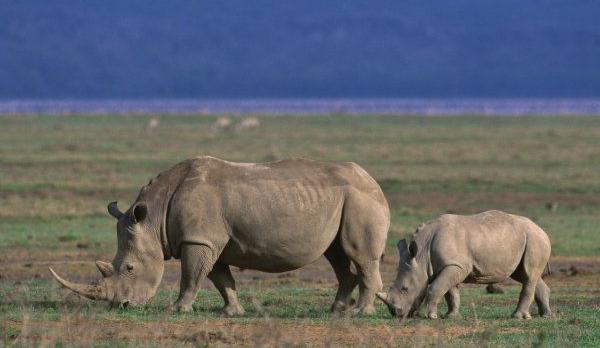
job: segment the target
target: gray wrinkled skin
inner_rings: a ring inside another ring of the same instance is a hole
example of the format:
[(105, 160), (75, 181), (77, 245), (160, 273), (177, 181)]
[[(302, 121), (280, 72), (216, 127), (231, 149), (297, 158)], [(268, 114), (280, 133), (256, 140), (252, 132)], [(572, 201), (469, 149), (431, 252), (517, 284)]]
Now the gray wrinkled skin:
[[(109, 206), (109, 213), (117, 219), (118, 251), (112, 263), (96, 262), (104, 280), (98, 286), (74, 284), (53, 273), (61, 284), (86, 297), (124, 306), (144, 304), (155, 294), (164, 270), (164, 260), (172, 258), (181, 259), (182, 274), (179, 298), (174, 305), (175, 310), (190, 311), (203, 278), (209, 277), (225, 300), (224, 313), (231, 315), (244, 314), (238, 301), (229, 266), (272, 272), (284, 272), (302, 267), (325, 255), (333, 267), (339, 282), (339, 287), (332, 309), (337, 312), (351, 308), (355, 304), (350, 293), (359, 284), (359, 297), (353, 312), (370, 314), (374, 312), (373, 302), (376, 292), (383, 288), (378, 266), (384, 250), (389, 224), (389, 208), (380, 187), (361, 167), (353, 163), (331, 164), (301, 159), (293, 159), (261, 164), (229, 162), (210, 157), (201, 157), (185, 161), (162, 173), (141, 190), (134, 204), (123, 214), (113, 202)], [(351, 262), (356, 266), (356, 274), (351, 271)]]
[(447, 214), (420, 226), (408, 247), (405, 239), (398, 243), (400, 258), (397, 278), (388, 293), (378, 293), (377, 296), (386, 303), (392, 315), (402, 319), (415, 313), (424, 300), (427, 308), (427, 317), (433, 319), (437, 318), (437, 304), (444, 296), (449, 308), (446, 317), (458, 317), (460, 302), (458, 284), (465, 283), (496, 284), (510, 277), (522, 283), (522, 289), (517, 308), (513, 314), (514, 318), (531, 318), (529, 308), (534, 298), (538, 306), (540, 315), (546, 317), (551, 316), (549, 304), (549, 289), (542, 279), (547, 267), (551, 249), (549, 238), (543, 230), (527, 218), (498, 211), (489, 211), (475, 215), (465, 216)]

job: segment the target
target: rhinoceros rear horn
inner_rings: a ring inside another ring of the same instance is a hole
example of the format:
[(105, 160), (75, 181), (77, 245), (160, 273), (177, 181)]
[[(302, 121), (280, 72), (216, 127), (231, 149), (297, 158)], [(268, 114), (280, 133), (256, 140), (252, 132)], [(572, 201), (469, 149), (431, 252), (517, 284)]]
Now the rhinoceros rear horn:
[(120, 218), (123, 214), (119, 209), (116, 201), (115, 201), (108, 204), (108, 210), (109, 214), (117, 219), (121, 219)]
[(96, 265), (101, 274), (102, 274), (104, 278), (112, 276), (114, 273), (114, 268), (112, 264), (102, 261), (97, 260), (99, 261), (96, 261)]
[(49, 267), (49, 270), (53, 276), (61, 285), (70, 290), (84, 297), (94, 300), (106, 300), (106, 294), (102, 286), (96, 285), (84, 285), (73, 283), (64, 279), (59, 276)]

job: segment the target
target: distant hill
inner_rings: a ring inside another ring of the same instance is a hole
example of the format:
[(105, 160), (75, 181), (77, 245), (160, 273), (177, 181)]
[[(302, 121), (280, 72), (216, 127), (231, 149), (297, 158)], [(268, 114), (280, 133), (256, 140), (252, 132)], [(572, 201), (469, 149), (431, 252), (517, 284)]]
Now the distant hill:
[(541, 1), (491, 0), (413, 1), (288, 0), (156, 1), (46, 1), (2, 1), (0, 12), (0, 98), (133, 98), (254, 97), (578, 97), (600, 96), (600, 1)]

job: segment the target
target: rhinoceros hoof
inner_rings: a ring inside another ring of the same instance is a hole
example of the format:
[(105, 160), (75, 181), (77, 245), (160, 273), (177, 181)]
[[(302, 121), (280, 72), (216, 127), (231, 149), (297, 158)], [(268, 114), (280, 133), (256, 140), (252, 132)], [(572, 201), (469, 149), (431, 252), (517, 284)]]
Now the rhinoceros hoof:
[(226, 305), (226, 306), (222, 308), (222, 313), (230, 317), (237, 316), (241, 316), (245, 314), (245, 312), (243, 308), (239, 305)]
[(545, 313), (540, 313), (540, 317), (545, 318), (552, 318), (553, 316), (552, 312), (543, 312)]
[(190, 305), (186, 305), (179, 303), (175, 303), (172, 309), (175, 312), (184, 313), (188, 313), (193, 311), (193, 308), (191, 304)]
[(376, 311), (374, 306), (372, 305), (367, 305), (367, 306), (355, 308), (352, 310), (352, 314), (355, 315), (365, 315), (369, 316), (374, 315)]
[(519, 311), (515, 311), (512, 316), (512, 318), (519, 319), (531, 319), (531, 317), (530, 313), (523, 312)]
[(332, 304), (331, 308), (331, 312), (334, 313), (342, 313), (354, 307), (355, 303), (355, 299), (350, 299), (349, 301), (345, 302), (340, 301), (336, 301)]
[(455, 312), (449, 312), (444, 315), (443, 318), (448, 319), (460, 319), (462, 317), (460, 313), (457, 311), (453, 311)]
[(434, 312), (431, 312), (427, 314), (427, 318), (432, 319), (438, 319), (438, 314)]

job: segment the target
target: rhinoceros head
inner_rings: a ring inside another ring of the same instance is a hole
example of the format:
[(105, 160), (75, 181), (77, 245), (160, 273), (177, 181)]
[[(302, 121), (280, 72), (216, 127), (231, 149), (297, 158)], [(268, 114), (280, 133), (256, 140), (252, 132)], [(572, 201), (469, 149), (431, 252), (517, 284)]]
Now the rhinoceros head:
[(143, 203), (136, 203), (124, 214), (118, 208), (116, 202), (112, 202), (108, 206), (109, 213), (118, 220), (117, 225), (117, 232), (118, 250), (112, 263), (97, 261), (96, 265), (103, 277), (99, 284), (85, 285), (73, 283), (63, 279), (50, 269), (54, 277), (65, 287), (85, 297), (95, 300), (106, 300), (113, 306), (132, 306), (144, 304), (154, 295), (160, 283), (164, 269), (163, 253), (158, 231), (154, 230), (159, 227), (149, 222), (147, 206)]
[(402, 240), (397, 244), (400, 254), (400, 258), (397, 277), (394, 283), (391, 287), (388, 293), (383, 292), (377, 293), (377, 297), (383, 301), (388, 307), (391, 314), (397, 317), (401, 320), (414, 313), (418, 308), (426, 292), (428, 276), (426, 263), (417, 261), (418, 249), (417, 243), (413, 240), (408, 248), (406, 240)]

